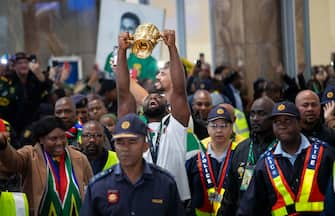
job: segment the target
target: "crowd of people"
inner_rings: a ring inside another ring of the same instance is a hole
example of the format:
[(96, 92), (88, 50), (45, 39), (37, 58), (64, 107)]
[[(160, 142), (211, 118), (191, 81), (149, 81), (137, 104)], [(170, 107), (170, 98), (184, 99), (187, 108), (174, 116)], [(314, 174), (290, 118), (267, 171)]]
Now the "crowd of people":
[(118, 38), (117, 63), (113, 68), (115, 79), (103, 78), (95, 66), (89, 77), (72, 87), (65, 83), (70, 74), (68, 68), (49, 68), (44, 72), (38, 63), (24, 52), (16, 53), (7, 64), (0, 67), (0, 215), (193, 215), (202, 216), (217, 215), (221, 216), (242, 215), (335, 215), (335, 101), (334, 66), (314, 66), (311, 79), (305, 82), (304, 67), (300, 65), (297, 77), (288, 76), (280, 65), (273, 71), (281, 78), (276, 82), (263, 77), (253, 81), (253, 98), (247, 98), (250, 92), (243, 77), (243, 68), (234, 68), (222, 65), (215, 68), (213, 77), (209, 66), (202, 53), (190, 73), (186, 72), (177, 50), (174, 30), (164, 30), (161, 35), (169, 52), (169, 61), (157, 72), (155, 82), (149, 82), (130, 76), (127, 61), (127, 51), (131, 46), (129, 33), (123, 31)]

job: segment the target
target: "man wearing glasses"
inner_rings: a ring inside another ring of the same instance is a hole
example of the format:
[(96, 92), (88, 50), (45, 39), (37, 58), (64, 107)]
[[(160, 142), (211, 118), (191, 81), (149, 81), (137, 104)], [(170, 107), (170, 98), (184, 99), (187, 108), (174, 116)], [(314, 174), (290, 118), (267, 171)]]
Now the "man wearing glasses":
[(92, 168), (94, 175), (102, 171), (106, 170), (118, 162), (117, 156), (115, 152), (111, 151), (106, 148), (109, 144), (105, 135), (103, 127), (99, 122), (95, 121), (89, 121), (83, 125), (82, 138), (82, 148), (83, 152), (87, 157), (89, 161)]

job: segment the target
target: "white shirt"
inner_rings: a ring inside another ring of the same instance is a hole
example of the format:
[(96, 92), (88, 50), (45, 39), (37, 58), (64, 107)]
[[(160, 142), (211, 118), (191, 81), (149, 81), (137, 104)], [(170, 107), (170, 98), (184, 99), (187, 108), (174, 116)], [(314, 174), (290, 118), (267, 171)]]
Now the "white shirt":
[(292, 165), (294, 165), (294, 163), (297, 157), (302, 151), (302, 150), (306, 149), (310, 146), (310, 142), (308, 140), (304, 135), (300, 134), (301, 138), (301, 142), (298, 150), (292, 155), (289, 154), (282, 149), (281, 142), (279, 141), (277, 146), (274, 152), (274, 155), (282, 155), (282, 157), (284, 157), (288, 158)]
[[(157, 165), (169, 171), (175, 179), (180, 196), (181, 200), (186, 200), (191, 198), (190, 193), (187, 175), (185, 166), (186, 156), (187, 129), (171, 115), (167, 115), (160, 121), (164, 123), (168, 116), (170, 116), (169, 122), (165, 129), (162, 125), (162, 131), (160, 139), (157, 161), (156, 165)], [(148, 128), (149, 126), (151, 132), (154, 132), (153, 140), (153, 144), (156, 144), (157, 135), (159, 131), (161, 122), (154, 122), (152, 123), (148, 123)], [(143, 154), (144, 159), (148, 162), (153, 163), (151, 155), (150, 149)]]
[(208, 144), (207, 151), (208, 154), (212, 156), (211, 157), (216, 159), (217, 161), (221, 163), (221, 162), (225, 160), (228, 150), (228, 147), (220, 156), (216, 156), (215, 152), (212, 150), (211, 145), (212, 144)]

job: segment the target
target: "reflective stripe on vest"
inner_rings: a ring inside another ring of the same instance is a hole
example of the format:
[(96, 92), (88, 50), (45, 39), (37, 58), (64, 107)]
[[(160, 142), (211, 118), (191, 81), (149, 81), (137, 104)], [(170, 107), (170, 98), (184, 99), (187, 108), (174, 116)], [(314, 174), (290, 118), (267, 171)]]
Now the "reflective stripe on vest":
[(335, 160), (333, 163), (333, 191), (335, 194)]
[(295, 212), (288, 212), (286, 207), (292, 205), (294, 206), (293, 210), (296, 212), (319, 212), (323, 211), (324, 207), (324, 195), (320, 193), (317, 183), (317, 175), (324, 149), (323, 146), (316, 143), (313, 143), (308, 149), (306, 155), (303, 171), (301, 176), (299, 190), (297, 196), (293, 193), (287, 182), (277, 161), (273, 156), (272, 152), (267, 152), (265, 160), (266, 164), (267, 172), (270, 179), (273, 187), (276, 193), (277, 200), (272, 209), (272, 215), (278, 216), (283, 215), (288, 215)]
[(28, 216), (29, 214), (29, 207), (27, 198), (25, 194), (24, 193), (16, 192), (1, 192), (0, 199), (0, 215), (13, 216)]
[(199, 152), (198, 155), (198, 163), (197, 163), (203, 190), (203, 200), (204, 202), (201, 208), (196, 209), (197, 216), (216, 215), (221, 205), (221, 202), (225, 191), (223, 185), (226, 176), (231, 164), (233, 150), (236, 146), (231, 144), (228, 149), (227, 155), (223, 165), (222, 169), (219, 174), (220, 176), (217, 177), (218, 183), (215, 180), (209, 155), (207, 153)]
[(109, 169), (109, 168), (118, 163), (118, 159), (116, 153), (112, 151), (108, 151), (108, 155), (107, 160), (104, 166), (102, 171)]
[(234, 114), (236, 118), (234, 123), (233, 126), (233, 130), (235, 133), (240, 135), (245, 138), (249, 138), (250, 134), (249, 127), (248, 129), (248, 124), (245, 116), (244, 113), (237, 109), (234, 109)]

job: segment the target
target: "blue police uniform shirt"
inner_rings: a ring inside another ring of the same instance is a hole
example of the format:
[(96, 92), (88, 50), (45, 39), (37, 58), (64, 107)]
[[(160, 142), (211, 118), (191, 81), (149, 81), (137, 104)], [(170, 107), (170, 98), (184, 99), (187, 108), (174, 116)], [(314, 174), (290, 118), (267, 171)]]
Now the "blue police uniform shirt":
[(144, 168), (142, 176), (133, 185), (122, 170), (120, 164), (115, 165), (109, 169), (94, 176), (87, 189), (84, 202), (80, 211), (80, 215), (84, 216), (99, 215), (106, 215), (110, 216), (117, 215), (127, 215), (131, 216), (138, 215), (150, 215), (154, 216), (159, 215), (185, 215), (183, 206), (182, 206), (175, 181), (172, 176), (160, 168), (143, 160)]

